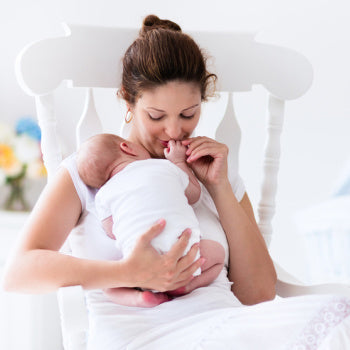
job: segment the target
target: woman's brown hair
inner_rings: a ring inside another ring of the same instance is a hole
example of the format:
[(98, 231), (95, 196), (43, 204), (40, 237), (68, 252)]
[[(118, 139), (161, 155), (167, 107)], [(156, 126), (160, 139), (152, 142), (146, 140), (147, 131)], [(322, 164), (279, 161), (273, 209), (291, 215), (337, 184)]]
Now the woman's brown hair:
[(206, 69), (206, 57), (192, 38), (188, 35), (183, 33), (180, 26), (169, 20), (163, 20), (154, 15), (149, 15), (144, 19), (143, 24), (138, 37), (130, 46), (125, 53), (123, 60), (123, 69), (121, 89), (118, 92), (118, 96), (122, 97), (129, 105), (134, 105), (143, 91), (157, 87), (171, 81), (179, 81), (196, 83), (200, 89), (202, 101), (206, 100), (213, 95), (215, 88), (216, 75), (209, 73)]

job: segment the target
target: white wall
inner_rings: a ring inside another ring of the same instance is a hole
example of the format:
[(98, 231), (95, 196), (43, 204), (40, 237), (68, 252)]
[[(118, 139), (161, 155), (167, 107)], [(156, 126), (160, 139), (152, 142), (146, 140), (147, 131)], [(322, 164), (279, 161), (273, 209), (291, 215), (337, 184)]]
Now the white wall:
[[(140, 26), (143, 17), (150, 12), (177, 21), (185, 31), (192, 29), (229, 30), (249, 30), (258, 31), (257, 40), (294, 48), (308, 57), (314, 68), (315, 77), (313, 86), (304, 97), (287, 105), (285, 129), (283, 135), (282, 152), (278, 199), (281, 206), (276, 216), (275, 223), (277, 232), (272, 245), (272, 254), (286, 267), (303, 277), (302, 265), (293, 266), (293, 255), (299, 254), (298, 240), (293, 235), (292, 215), (296, 210), (311, 205), (327, 198), (344, 163), (349, 158), (350, 140), (347, 134), (350, 129), (350, 70), (349, 66), (350, 58), (350, 23), (348, 19), (350, 8), (348, 0), (308, 0), (281, 1), (273, 0), (247, 0), (243, 1), (221, 0), (183, 1), (169, 2), (162, 0), (135, 1), (95, 0), (40, 0), (34, 1), (14, 0), (2, 6), (0, 14), (0, 41), (2, 45), (0, 60), (0, 119), (13, 120), (23, 115), (35, 114), (33, 101), (20, 90), (15, 80), (13, 62), (20, 49), (29, 42), (53, 35), (63, 35), (60, 21), (111, 26)], [(237, 110), (242, 124), (251, 131), (243, 140), (242, 158), (242, 172), (254, 205), (256, 205), (258, 182), (256, 166), (259, 161), (259, 146), (263, 142), (260, 134), (256, 133), (254, 125), (262, 123), (260, 108), (264, 111), (263, 92), (258, 86), (252, 93), (259, 99), (253, 105), (246, 96), (239, 96), (240, 106)], [(72, 100), (83, 100), (83, 91), (77, 91), (71, 100), (62, 87), (60, 98), (65, 102), (58, 112), (68, 126), (79, 117), (80, 107), (73, 106)], [(110, 114), (102, 104), (106, 99), (111, 106), (116, 104), (113, 96), (101, 97), (99, 105), (103, 113)], [(73, 146), (72, 138), (67, 138), (68, 150)]]

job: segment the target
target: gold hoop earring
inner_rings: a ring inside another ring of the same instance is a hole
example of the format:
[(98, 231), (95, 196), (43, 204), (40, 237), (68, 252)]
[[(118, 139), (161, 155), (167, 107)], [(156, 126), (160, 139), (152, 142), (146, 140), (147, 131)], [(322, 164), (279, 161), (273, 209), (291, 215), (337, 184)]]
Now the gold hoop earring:
[(125, 121), (126, 123), (130, 123), (132, 121), (133, 117), (133, 115), (131, 111), (129, 110), (128, 110), (125, 116)]

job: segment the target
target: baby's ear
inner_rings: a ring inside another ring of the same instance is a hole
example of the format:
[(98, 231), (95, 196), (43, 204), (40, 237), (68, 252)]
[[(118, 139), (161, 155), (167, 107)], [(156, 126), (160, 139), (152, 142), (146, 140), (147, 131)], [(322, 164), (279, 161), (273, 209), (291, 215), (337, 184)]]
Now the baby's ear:
[(121, 151), (125, 153), (126, 154), (135, 156), (136, 155), (136, 151), (135, 151), (133, 146), (131, 146), (133, 145), (125, 141), (120, 143), (120, 147)]

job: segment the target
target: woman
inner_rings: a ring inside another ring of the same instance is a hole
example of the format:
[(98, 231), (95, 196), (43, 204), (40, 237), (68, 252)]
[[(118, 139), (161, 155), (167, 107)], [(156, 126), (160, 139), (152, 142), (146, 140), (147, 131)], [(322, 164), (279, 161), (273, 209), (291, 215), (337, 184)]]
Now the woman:
[[(302, 302), (296, 299), (259, 304), (251, 308), (238, 306), (242, 304), (255, 304), (275, 298), (276, 273), (264, 242), (256, 224), (250, 202), (240, 178), (236, 176), (229, 183), (227, 164), (227, 147), (207, 137), (190, 137), (199, 120), (202, 101), (206, 100), (216, 77), (206, 71), (205, 60), (199, 48), (191, 38), (183, 33), (178, 25), (170, 21), (163, 21), (155, 16), (147, 16), (139, 36), (127, 51), (123, 60), (123, 79), (119, 94), (126, 102), (130, 111), (126, 116), (131, 128), (128, 139), (145, 147), (153, 158), (163, 158), (168, 140), (181, 140), (187, 147), (188, 163), (202, 184), (202, 197), (195, 209), (204, 238), (215, 239), (226, 248), (226, 267), (216, 281), (207, 287), (198, 289), (189, 294), (149, 309), (136, 309), (111, 303), (101, 291), (106, 288), (121, 287), (141, 287), (162, 291), (175, 289), (188, 285), (193, 273), (203, 262), (202, 258), (194, 262), (198, 247), (193, 246), (187, 255), (182, 257), (190, 234), (186, 230), (168, 254), (160, 255), (151, 247), (150, 240), (161, 232), (166, 223), (161, 218), (142, 236), (129, 258), (120, 261), (112, 240), (105, 235), (95, 215), (94, 200), (95, 192), (85, 186), (77, 175), (75, 155), (66, 159), (54, 180), (47, 186), (31, 215), (20, 242), (7, 269), (5, 280), (5, 289), (26, 292), (42, 292), (51, 291), (63, 286), (82, 285), (86, 290), (90, 321), (89, 349), (192, 348), (216, 349), (220, 348), (261, 349), (261, 341), (267, 341), (265, 348), (272, 349), (297, 342), (312, 315), (335, 302), (329, 297), (314, 297)], [(73, 228), (72, 237), (74, 257), (62, 255), (58, 251)], [(347, 306), (348, 301), (340, 301), (335, 303)], [(290, 318), (292, 309), (295, 317)], [(256, 317), (262, 320), (256, 323)]]

